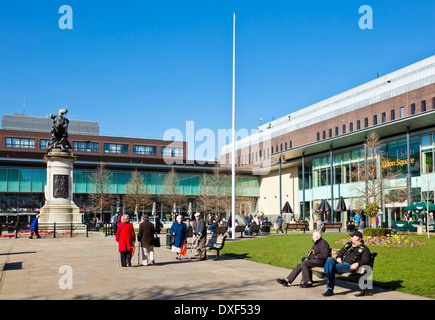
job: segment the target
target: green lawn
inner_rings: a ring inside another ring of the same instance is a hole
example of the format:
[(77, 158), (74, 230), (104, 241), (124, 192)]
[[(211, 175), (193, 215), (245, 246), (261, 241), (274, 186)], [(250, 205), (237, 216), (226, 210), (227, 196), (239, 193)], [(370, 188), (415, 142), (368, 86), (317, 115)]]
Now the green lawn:
[[(417, 239), (421, 239), (424, 245), (412, 248), (368, 246), (372, 252), (377, 252), (373, 273), (373, 285), (375, 286), (423, 296), (435, 298), (435, 237), (433, 236), (429, 239), (424, 236), (411, 236)], [(270, 236), (226, 243), (221, 253), (235, 257), (243, 258), (262, 263), (291, 269), (301, 262), (301, 258), (306, 256), (312, 245), (312, 234), (301, 234), (275, 235), (271, 234)], [(341, 244), (336, 244), (335, 240), (345, 237), (347, 233), (327, 233), (322, 236), (329, 243), (331, 248), (341, 248)]]

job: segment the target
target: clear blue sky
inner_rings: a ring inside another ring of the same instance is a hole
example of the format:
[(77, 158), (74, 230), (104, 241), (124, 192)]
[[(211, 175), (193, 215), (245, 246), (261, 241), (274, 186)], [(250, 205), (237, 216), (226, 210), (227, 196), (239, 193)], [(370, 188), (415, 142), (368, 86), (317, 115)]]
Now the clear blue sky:
[[(66, 106), (69, 110), (68, 119), (99, 121), (101, 135), (162, 139), (166, 129), (175, 128), (184, 132), (187, 121), (194, 121), (196, 130), (207, 128), (214, 131), (231, 128), (232, 62), (232, 26), (233, 10), (237, 15), (237, 38), (236, 81), (237, 128), (251, 129), (258, 127), (260, 116), (265, 123), (376, 78), (377, 71), (382, 75), (434, 55), (435, 1), (384, 0), (304, 1), (195, 1), (191, 0), (179, 1), (104, 1), (0, 1), (0, 114), (22, 113), (32, 116), (44, 116)], [(58, 25), (60, 6), (66, 4), (73, 8), (73, 30), (61, 30)], [(370, 5), (373, 10), (373, 30), (361, 30), (358, 25), (361, 16), (358, 12), (361, 5)]]

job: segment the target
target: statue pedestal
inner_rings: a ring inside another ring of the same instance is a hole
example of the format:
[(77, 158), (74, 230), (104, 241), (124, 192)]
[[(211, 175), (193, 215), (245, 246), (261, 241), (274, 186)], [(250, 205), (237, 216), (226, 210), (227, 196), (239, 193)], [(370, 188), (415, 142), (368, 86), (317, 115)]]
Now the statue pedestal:
[(82, 224), (82, 216), (79, 209), (75, 204), (72, 197), (73, 193), (73, 164), (76, 158), (72, 153), (66, 152), (60, 152), (60, 150), (54, 149), (44, 156), (44, 160), (47, 165), (47, 184), (45, 188), (45, 203), (40, 212), (39, 224), (43, 225), (45, 224), (50, 225), (54, 223), (65, 223)]

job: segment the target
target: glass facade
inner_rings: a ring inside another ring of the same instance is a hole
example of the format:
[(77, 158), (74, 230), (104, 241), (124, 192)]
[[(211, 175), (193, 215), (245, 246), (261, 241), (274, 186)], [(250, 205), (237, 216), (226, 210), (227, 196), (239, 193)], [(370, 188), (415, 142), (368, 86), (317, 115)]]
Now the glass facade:
[[(41, 168), (20, 168), (0, 167), (0, 192), (7, 193), (19, 192), (34, 193), (44, 193), (44, 188), (46, 184), (46, 170)], [(91, 180), (91, 176), (94, 170), (73, 170), (73, 193), (91, 193), (95, 191), (95, 187)], [(236, 178), (236, 186), (240, 191), (237, 195), (259, 197), (259, 177), (242, 176)], [(180, 182), (180, 191), (185, 195), (197, 195), (199, 191), (200, 180), (201, 174), (185, 174), (179, 173), (178, 175)], [(126, 187), (130, 176), (130, 171), (111, 171), (111, 182), (109, 188), (109, 192), (115, 194), (125, 194)], [(147, 184), (149, 193), (156, 195), (161, 194), (163, 190), (163, 183), (166, 173), (154, 173), (144, 172), (143, 175)]]
[[(385, 142), (381, 147), (382, 159), (378, 156), (377, 163), (377, 175), (385, 178), (383, 192), (384, 196), (398, 195), (396, 200), (383, 200), (387, 203), (394, 203), (393, 207), (401, 208), (406, 204), (409, 195), (413, 203), (423, 201), (426, 192), (435, 190), (435, 183), (429, 184), (435, 179), (432, 175), (434, 171), (435, 133), (429, 133), (410, 137), (409, 158), (409, 164), (411, 183), (409, 190), (407, 188), (408, 164), (407, 139)], [(364, 186), (360, 183), (365, 181), (366, 174), (365, 169), (366, 153), (363, 147), (343, 152), (333, 151), (332, 164), (329, 152), (317, 157), (305, 158), (305, 176), (302, 180), (302, 167), (299, 165), (299, 191), (305, 190), (306, 212), (308, 216), (313, 213), (321, 199), (327, 199), (331, 204), (331, 189), (333, 193), (333, 204), (335, 212), (339, 196), (343, 196), (348, 207), (355, 209), (358, 201), (365, 197)], [(340, 221), (340, 214), (335, 213), (334, 219)], [(298, 199), (302, 199), (301, 191)], [(398, 214), (396, 218), (400, 216), (400, 209)]]

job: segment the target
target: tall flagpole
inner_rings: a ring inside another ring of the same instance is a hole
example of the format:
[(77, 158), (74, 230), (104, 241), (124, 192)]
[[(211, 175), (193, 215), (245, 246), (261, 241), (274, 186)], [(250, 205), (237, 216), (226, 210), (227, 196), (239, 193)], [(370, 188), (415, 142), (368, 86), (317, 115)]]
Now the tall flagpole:
[(232, 161), (232, 217), (232, 239), (235, 239), (235, 157), (235, 142), (236, 138), (235, 133), (236, 133), (235, 128), (235, 11), (233, 17), (233, 77), (232, 100)]

